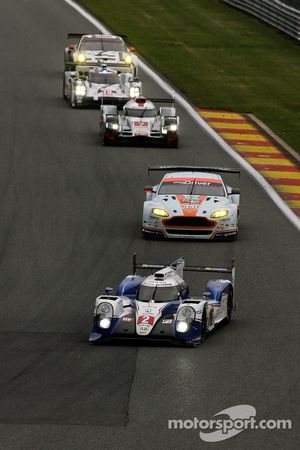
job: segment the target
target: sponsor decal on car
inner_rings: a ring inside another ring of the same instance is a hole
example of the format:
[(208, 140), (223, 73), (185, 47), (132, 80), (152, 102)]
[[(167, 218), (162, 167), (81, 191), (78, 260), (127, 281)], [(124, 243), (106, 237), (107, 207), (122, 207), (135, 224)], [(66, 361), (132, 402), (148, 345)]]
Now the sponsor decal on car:
[(132, 322), (133, 318), (131, 317), (123, 317), (122, 320), (124, 322)]
[(149, 134), (149, 122), (147, 121), (134, 121), (133, 124), (133, 132), (134, 136), (148, 136)]
[(142, 315), (138, 317), (138, 319), (137, 324), (148, 325), (152, 326), (154, 322), (155, 317), (153, 315), (147, 314), (146, 315)]

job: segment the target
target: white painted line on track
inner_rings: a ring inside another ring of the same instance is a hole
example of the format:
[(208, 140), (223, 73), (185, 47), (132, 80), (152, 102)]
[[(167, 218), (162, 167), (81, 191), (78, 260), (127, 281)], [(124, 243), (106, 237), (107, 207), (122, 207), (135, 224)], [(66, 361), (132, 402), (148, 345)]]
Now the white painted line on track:
[[(243, 157), (238, 154), (206, 123), (204, 119), (200, 117), (191, 104), (179, 93), (176, 91), (176, 102), (180, 104), (211, 138), (217, 142), (221, 148), (235, 160), (242, 167), (250, 174), (251, 174), (281, 211), (294, 226), (300, 231), (300, 220), (287, 205), (261, 174), (258, 173)], [(69, 5), (75, 9), (80, 14), (91, 23), (103, 34), (112, 34), (111, 30), (107, 28), (92, 15), (79, 5), (72, 0), (63, 0)], [(170, 86), (167, 82), (160, 78), (158, 74), (143, 61), (139, 60), (139, 66), (150, 77), (166, 92), (170, 95), (172, 95), (174, 88)]]

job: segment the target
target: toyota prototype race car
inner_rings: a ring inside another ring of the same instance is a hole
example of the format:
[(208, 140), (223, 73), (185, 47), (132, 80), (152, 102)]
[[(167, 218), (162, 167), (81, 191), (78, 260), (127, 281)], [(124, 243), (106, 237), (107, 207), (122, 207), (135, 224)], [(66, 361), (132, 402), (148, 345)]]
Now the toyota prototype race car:
[[(137, 264), (135, 255), (133, 255), (133, 274), (126, 277), (121, 283), (116, 291), (116, 295), (112, 295), (113, 288), (106, 288), (106, 294), (98, 296), (95, 303), (93, 328), (88, 340), (92, 343), (99, 343), (114, 338), (126, 338), (163, 340), (194, 346), (201, 343), (205, 339), (206, 334), (222, 322), (229, 322), (235, 306), (234, 295), (235, 263), (234, 257), (230, 268), (186, 266), (183, 257), (168, 265), (154, 264)], [(198, 296), (190, 295), (189, 288), (183, 278), (184, 271), (231, 274), (231, 279), (217, 279), (208, 281), (203, 294)], [(151, 276), (142, 276), (137, 274), (137, 269), (154, 271)]]
[(179, 238), (183, 239), (230, 240), (236, 239), (238, 232), (238, 225), (240, 194), (240, 190), (226, 185), (218, 173), (240, 173), (239, 169), (191, 166), (150, 166), (147, 171), (175, 171), (170, 173), (166, 173), (159, 184), (145, 187), (146, 199), (143, 210), (143, 224), (142, 229), (144, 237)]
[(119, 74), (115, 71), (104, 66), (97, 68), (89, 69), (83, 66), (76, 66), (76, 71), (65, 71), (63, 82), (63, 97), (69, 100), (70, 104), (73, 108), (85, 106), (89, 106), (103, 104), (107, 103), (119, 105), (124, 105), (128, 100), (141, 94), (142, 86), (141, 81), (130, 73), (123, 72)]
[(88, 34), (68, 33), (68, 39), (76, 39), (78, 43), (73, 43), (69, 44), (64, 53), (64, 64), (65, 70), (75, 70), (75, 66), (82, 65), (92, 67), (104, 64), (120, 73), (121, 72), (131, 72), (132, 75), (137, 76), (138, 72), (137, 58), (134, 54), (136, 50), (132, 47), (128, 48), (121, 36), (94, 34)]
[[(174, 95), (172, 98), (158, 99), (147, 99), (144, 97), (137, 97), (129, 101), (124, 105), (123, 110), (119, 112), (117, 107), (113, 105), (103, 105), (100, 110), (100, 134), (104, 145), (121, 143), (134, 144), (154, 144), (163, 145), (169, 147), (177, 147), (179, 138), (178, 134), (179, 118), (176, 114), (176, 110), (174, 104)], [(154, 103), (172, 103), (172, 106), (162, 106), (157, 110)]]

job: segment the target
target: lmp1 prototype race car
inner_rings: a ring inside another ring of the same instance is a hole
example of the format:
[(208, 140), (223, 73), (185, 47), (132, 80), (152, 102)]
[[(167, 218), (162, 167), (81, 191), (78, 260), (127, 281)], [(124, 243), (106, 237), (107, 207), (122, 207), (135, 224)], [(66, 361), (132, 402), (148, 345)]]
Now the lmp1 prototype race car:
[[(125, 104), (121, 113), (119, 113), (117, 107), (113, 105), (103, 105), (100, 110), (100, 136), (102, 136), (104, 145), (121, 143), (138, 144), (145, 144), (149, 143), (163, 145), (169, 147), (177, 147), (179, 138), (178, 134), (179, 118), (176, 114), (176, 110), (174, 104), (174, 97), (169, 99), (147, 99), (144, 97), (137, 97), (134, 99), (130, 100)], [(160, 103), (172, 103), (172, 107), (161, 106), (158, 111), (154, 105), (155, 102)]]
[(240, 191), (225, 184), (218, 173), (240, 173), (240, 169), (191, 166), (151, 166), (147, 171), (165, 171), (174, 170), (174, 172), (166, 173), (159, 185), (145, 187), (146, 197), (143, 210), (143, 237), (179, 238), (183, 239), (232, 240), (236, 239), (238, 232), (238, 226)]
[(121, 36), (94, 34), (88, 34), (68, 33), (68, 39), (72, 38), (78, 41), (76, 44), (72, 43), (65, 49), (64, 58), (65, 71), (68, 70), (75, 70), (75, 66), (82, 65), (92, 67), (104, 64), (120, 73), (121, 72), (130, 72), (136, 77), (138, 73), (137, 58), (134, 56), (135, 48), (127, 48), (126, 44)]
[(105, 66), (88, 70), (83, 66), (76, 66), (76, 71), (68, 71), (64, 72), (63, 87), (63, 97), (69, 100), (72, 107), (74, 108), (82, 106), (87, 106), (103, 104), (107, 103), (119, 105), (124, 105), (128, 100), (141, 94), (142, 86), (141, 81), (130, 73), (122, 73), (118, 74), (116, 71), (109, 69)]
[[(92, 343), (99, 343), (114, 338), (125, 338), (165, 340), (192, 346), (199, 344), (205, 339), (206, 334), (222, 322), (229, 322), (235, 306), (234, 295), (235, 259), (233, 259), (231, 268), (186, 266), (183, 257), (168, 265), (152, 264), (137, 264), (135, 255), (133, 255), (133, 274), (126, 277), (119, 286), (115, 295), (111, 295), (113, 288), (106, 288), (106, 294), (98, 296), (95, 303), (93, 328), (88, 340)], [(203, 294), (198, 296), (191, 296), (187, 285), (183, 278), (184, 271), (231, 274), (231, 280), (225, 279), (217, 279), (208, 281)], [(150, 275), (145, 277), (136, 274), (137, 269), (155, 271)]]

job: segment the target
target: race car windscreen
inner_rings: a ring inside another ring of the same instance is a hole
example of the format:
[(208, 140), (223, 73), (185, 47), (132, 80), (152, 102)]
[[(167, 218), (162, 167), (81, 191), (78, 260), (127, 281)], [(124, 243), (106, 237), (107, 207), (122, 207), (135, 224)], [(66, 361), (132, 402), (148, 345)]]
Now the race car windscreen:
[(80, 45), (79, 50), (82, 51), (105, 51), (122, 52), (126, 52), (126, 48), (123, 42), (119, 41), (111, 40), (104, 40), (100, 38), (91, 38), (87, 39), (83, 39)]
[(133, 117), (145, 117), (147, 118), (156, 116), (156, 111), (153, 107), (153, 109), (140, 109), (130, 108), (126, 108), (125, 111), (125, 115)]
[(113, 73), (90, 73), (89, 77), (89, 81), (92, 83), (97, 84), (106, 84), (108, 85), (117, 84), (119, 83), (119, 79), (117, 74)]
[(140, 285), (137, 299), (143, 302), (147, 302), (153, 300), (156, 302), (168, 302), (172, 301), (177, 300), (179, 296), (178, 287), (174, 286), (164, 286), (160, 287), (156, 286), (150, 286)]
[(217, 196), (225, 196), (224, 189), (222, 183), (215, 180), (210, 180), (210, 181), (199, 179), (174, 179), (165, 179), (162, 183), (158, 193), (160, 195), (194, 195)]

